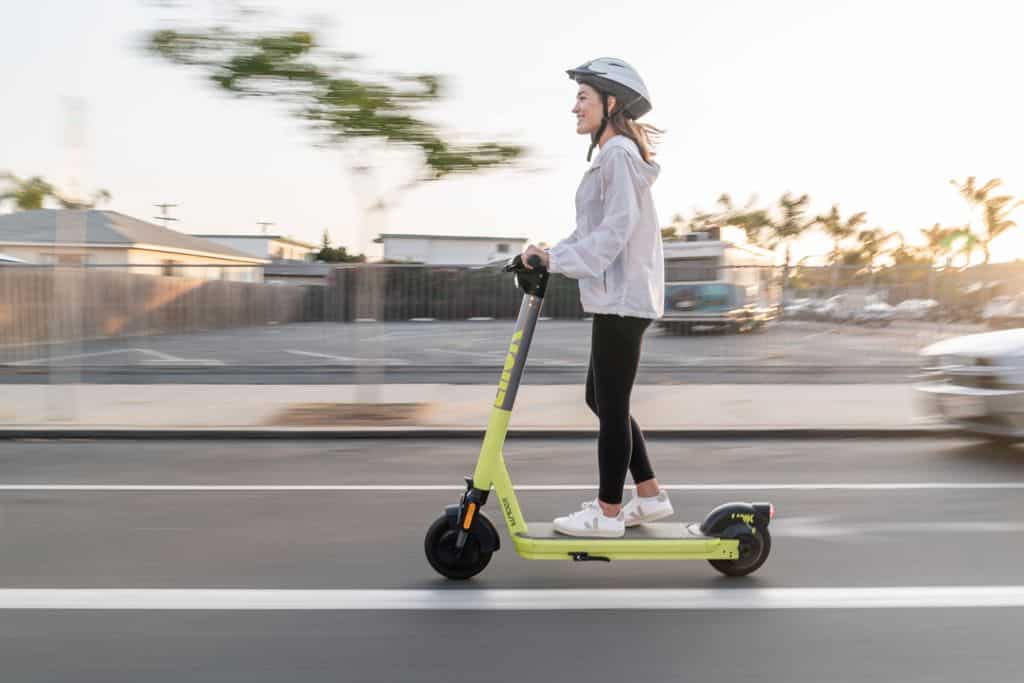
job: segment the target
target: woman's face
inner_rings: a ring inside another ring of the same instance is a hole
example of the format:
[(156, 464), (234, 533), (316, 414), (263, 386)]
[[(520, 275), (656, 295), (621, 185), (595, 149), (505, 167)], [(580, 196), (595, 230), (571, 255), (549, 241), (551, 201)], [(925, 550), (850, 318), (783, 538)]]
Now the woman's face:
[(575, 104), (572, 111), (577, 117), (576, 133), (581, 134), (593, 134), (599, 129), (603, 116), (603, 109), (601, 97), (597, 90), (586, 84), (580, 84), (577, 92)]

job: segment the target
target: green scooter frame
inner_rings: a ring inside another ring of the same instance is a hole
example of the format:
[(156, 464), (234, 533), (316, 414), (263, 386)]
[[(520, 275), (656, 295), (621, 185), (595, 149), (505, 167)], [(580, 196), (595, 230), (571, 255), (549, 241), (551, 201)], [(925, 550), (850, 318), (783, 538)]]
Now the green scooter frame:
[(755, 571), (767, 560), (772, 542), (768, 528), (775, 511), (770, 503), (731, 502), (714, 508), (701, 523), (654, 523), (627, 529), (623, 538), (582, 538), (556, 534), (551, 523), (525, 522), (503, 455), (503, 447), (515, 399), (547, 286), (549, 276), (537, 259), (528, 270), (518, 255), (505, 264), (504, 270), (515, 274), (516, 282), (524, 296), (499, 382), (497, 394), (473, 476), (466, 479), (466, 490), (458, 504), (450, 505), (430, 527), (425, 538), (425, 552), (432, 567), (448, 579), (465, 580), (481, 572), (501, 545), (499, 535), (489, 518), (481, 511), (493, 488), (517, 554), (527, 559), (588, 561), (635, 560), (708, 560), (717, 570), (729, 576), (745, 576)]

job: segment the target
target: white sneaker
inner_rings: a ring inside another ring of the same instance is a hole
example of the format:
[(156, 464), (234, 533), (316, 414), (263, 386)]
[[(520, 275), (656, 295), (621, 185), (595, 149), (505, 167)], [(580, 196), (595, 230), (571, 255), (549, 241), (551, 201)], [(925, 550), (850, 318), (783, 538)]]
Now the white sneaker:
[(656, 497), (642, 497), (635, 495), (624, 505), (622, 511), (626, 527), (631, 527), (665, 518), (675, 514), (672, 505), (665, 490), (661, 490)]
[(554, 520), (554, 530), (559, 533), (572, 536), (583, 537), (602, 537), (613, 538), (625, 536), (625, 520), (621, 511), (616, 517), (606, 517), (596, 498), (583, 503), (580, 510), (563, 517), (559, 517)]

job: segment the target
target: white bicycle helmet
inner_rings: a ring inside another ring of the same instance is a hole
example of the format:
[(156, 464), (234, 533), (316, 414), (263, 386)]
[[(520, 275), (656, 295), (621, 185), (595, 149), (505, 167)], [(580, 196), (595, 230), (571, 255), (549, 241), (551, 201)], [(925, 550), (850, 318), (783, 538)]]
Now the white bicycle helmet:
[(603, 57), (588, 62), (576, 68), (567, 70), (567, 73), (572, 80), (592, 86), (602, 94), (604, 113), (600, 128), (592, 137), (592, 143), (586, 159), (589, 161), (595, 146), (606, 128), (609, 116), (607, 96), (611, 95), (616, 97), (618, 109), (631, 119), (637, 119), (649, 112), (652, 108), (649, 94), (645, 84), (637, 71), (625, 61), (615, 58)]

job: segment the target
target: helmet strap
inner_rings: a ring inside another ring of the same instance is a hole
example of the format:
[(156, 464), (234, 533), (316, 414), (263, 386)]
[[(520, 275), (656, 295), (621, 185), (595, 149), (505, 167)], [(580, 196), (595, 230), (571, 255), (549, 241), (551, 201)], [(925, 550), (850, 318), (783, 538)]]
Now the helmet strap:
[(605, 130), (609, 121), (608, 102), (607, 94), (601, 91), (603, 114), (602, 121), (598, 130), (591, 135), (591, 144), (586, 159), (590, 163), (594, 148), (598, 145), (599, 141)]

